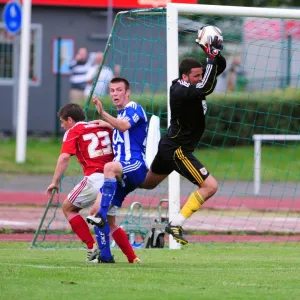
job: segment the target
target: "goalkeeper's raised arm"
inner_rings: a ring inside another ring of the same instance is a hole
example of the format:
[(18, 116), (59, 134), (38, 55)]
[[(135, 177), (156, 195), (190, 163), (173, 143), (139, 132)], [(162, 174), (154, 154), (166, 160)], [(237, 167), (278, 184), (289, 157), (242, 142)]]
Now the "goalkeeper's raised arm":
[[(217, 78), (226, 68), (226, 60), (221, 54), (223, 47), (223, 39), (222, 35), (221, 30), (216, 27), (212, 26), (207, 26), (200, 29), (198, 33), (198, 37), (196, 40), (196, 42), (207, 55), (207, 64), (203, 71), (202, 79), (201, 82), (196, 85), (194, 93), (208, 95), (213, 92), (217, 82)], [(195, 86), (190, 86), (192, 90)]]
[[(196, 97), (201, 95), (206, 96), (212, 93), (215, 87), (217, 82), (217, 78), (226, 68), (226, 61), (224, 57), (219, 53), (217, 57), (211, 58), (207, 57), (207, 64), (205, 67), (201, 64), (192, 58), (187, 58), (181, 61), (179, 70), (180, 76), (186, 83), (185, 77), (187, 76), (185, 73), (187, 67), (188, 69), (190, 65), (193, 61), (196, 66), (198, 63), (198, 68), (201, 68), (203, 71), (196, 75), (196, 76), (200, 75), (200, 77), (195, 77), (195, 81), (190, 79), (189, 84), (190, 85), (184, 84), (179, 85), (174, 88), (181, 89), (187, 94), (191, 97)], [(193, 72), (188, 76), (194, 76)]]

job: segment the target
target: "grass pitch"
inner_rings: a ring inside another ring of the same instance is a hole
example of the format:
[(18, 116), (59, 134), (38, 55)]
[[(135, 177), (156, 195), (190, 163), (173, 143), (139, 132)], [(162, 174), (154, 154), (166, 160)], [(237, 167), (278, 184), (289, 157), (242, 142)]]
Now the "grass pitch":
[(114, 250), (116, 264), (85, 264), (85, 250), (43, 250), (29, 249), (28, 243), (4, 243), (0, 244), (0, 257), (1, 299), (73, 299), (173, 299), (300, 299), (300, 293), (299, 279), (300, 275), (300, 265), (299, 256), (300, 244), (287, 243), (279, 244), (190, 244), (180, 250), (154, 249), (145, 249), (136, 251), (143, 260), (143, 265), (132, 265), (127, 263), (123, 254), (118, 250)]

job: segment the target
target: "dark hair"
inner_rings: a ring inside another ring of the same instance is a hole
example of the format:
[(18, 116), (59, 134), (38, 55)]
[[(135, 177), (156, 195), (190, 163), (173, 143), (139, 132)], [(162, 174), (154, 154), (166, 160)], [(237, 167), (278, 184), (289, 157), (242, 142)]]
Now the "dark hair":
[(116, 83), (123, 82), (125, 86), (126, 91), (127, 90), (130, 89), (130, 85), (127, 79), (120, 77), (116, 77), (114, 78), (109, 82), (112, 83)]
[(180, 78), (181, 78), (183, 74), (188, 75), (191, 71), (191, 69), (196, 68), (203, 68), (202, 64), (198, 61), (195, 59), (191, 57), (190, 57), (182, 60), (179, 66), (179, 74)]
[(69, 103), (60, 108), (59, 112), (57, 113), (58, 117), (64, 119), (62, 120), (67, 120), (69, 116), (70, 117), (76, 122), (83, 121), (85, 120), (85, 115), (83, 110), (80, 105), (71, 103)]

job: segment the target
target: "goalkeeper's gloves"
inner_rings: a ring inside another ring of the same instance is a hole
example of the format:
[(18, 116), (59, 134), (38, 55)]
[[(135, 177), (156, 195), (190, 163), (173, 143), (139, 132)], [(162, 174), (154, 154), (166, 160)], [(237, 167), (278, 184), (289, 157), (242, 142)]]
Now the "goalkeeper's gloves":
[(202, 45), (199, 40), (200, 39), (196, 39), (195, 41), (203, 50), (208, 56), (210, 59), (214, 59), (214, 58), (219, 56), (221, 51), (223, 48), (223, 41), (218, 39), (218, 36), (213, 36), (215, 37), (209, 36), (208, 37), (208, 45), (206, 46)]

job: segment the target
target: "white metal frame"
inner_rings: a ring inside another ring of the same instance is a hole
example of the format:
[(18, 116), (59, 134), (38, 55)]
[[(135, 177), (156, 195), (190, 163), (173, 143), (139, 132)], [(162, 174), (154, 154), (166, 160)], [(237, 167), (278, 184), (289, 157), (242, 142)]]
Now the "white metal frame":
[[(179, 13), (185, 13), (207, 15), (240, 16), (241, 17), (266, 17), (270, 18), (274, 17), (292, 19), (300, 19), (300, 11), (291, 9), (265, 8), (229, 6), (186, 4), (167, 3), (167, 16), (166, 20), (167, 34), (167, 72), (168, 94), (169, 92), (169, 87), (172, 80), (178, 76), (178, 18)], [(179, 212), (180, 208), (180, 178), (179, 174), (173, 172), (169, 177), (169, 217), (171, 222)], [(170, 249), (177, 249), (181, 247), (170, 237)], [(168, 115), (170, 120), (170, 110), (168, 107)]]
[(253, 134), (254, 146), (254, 194), (258, 196), (260, 195), (261, 181), (261, 144), (263, 140), (274, 141), (291, 141), (300, 140), (300, 135), (279, 135), (281, 134), (276, 135), (260, 134), (262, 135), (256, 134), (254, 136)]
[[(41, 24), (37, 24), (33, 23), (35, 24), (31, 24), (31, 31), (35, 31), (35, 35), (34, 46), (35, 50), (34, 57), (35, 61), (34, 62), (35, 73), (37, 77), (37, 81), (33, 81), (29, 78), (29, 85), (32, 86), (40, 86), (41, 84), (42, 72), (42, 45), (43, 35), (42, 26)], [(15, 83), (14, 75), (12, 78), (6, 78), (0, 77), (0, 86), (13, 86)], [(14, 46), (13, 51), (13, 62), (14, 64), (16, 60), (15, 57), (20, 55), (20, 53), (16, 51)], [(0, 22), (0, 29), (5, 28), (4, 22)]]
[(28, 108), (28, 92), (29, 80), (28, 76), (29, 72), (30, 46), (30, 37), (31, 15), (31, 0), (24, 0), (22, 8), (22, 25), (21, 30), (20, 53), (20, 59), (18, 97), (18, 110), (17, 119), (16, 142), (16, 163), (24, 163), (26, 159), (27, 128)]

